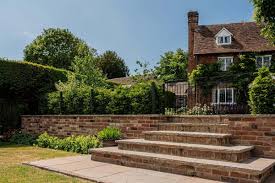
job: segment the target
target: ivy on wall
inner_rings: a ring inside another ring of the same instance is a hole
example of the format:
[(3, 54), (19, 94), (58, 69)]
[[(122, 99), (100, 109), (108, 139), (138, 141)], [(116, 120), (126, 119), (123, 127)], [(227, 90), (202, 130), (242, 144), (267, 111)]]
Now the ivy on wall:
[[(197, 68), (192, 71), (188, 78), (190, 84), (198, 86), (202, 91), (204, 95), (210, 94), (212, 88), (222, 83), (226, 83), (237, 89), (237, 102), (241, 104), (246, 104), (249, 99), (248, 93), (250, 84), (254, 80), (257, 75), (256, 60), (256, 56), (255, 52), (250, 54), (246, 54), (240, 55), (238, 59), (231, 65), (227, 71), (220, 71), (220, 63), (205, 64), (201, 64), (197, 66)], [(275, 70), (275, 63), (273, 59), (271, 62), (270, 72), (271, 71)]]

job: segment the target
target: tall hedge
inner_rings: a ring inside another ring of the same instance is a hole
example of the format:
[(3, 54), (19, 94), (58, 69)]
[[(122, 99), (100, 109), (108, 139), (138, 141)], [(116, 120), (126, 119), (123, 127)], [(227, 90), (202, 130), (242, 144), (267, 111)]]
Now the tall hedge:
[(31, 97), (35, 97), (41, 94), (53, 91), (55, 90), (55, 83), (60, 80), (61, 81), (67, 81), (67, 71), (48, 66), (45, 66), (29, 62), (13, 61), (0, 60), (0, 97), (12, 97), (10, 98), (16, 97), (25, 99)]
[(20, 114), (35, 114), (39, 113), (39, 104), (40, 100), (45, 93), (51, 92), (55, 90), (55, 83), (59, 81), (67, 81), (67, 71), (58, 69), (51, 67), (27, 62), (17, 61), (9, 61), (0, 59), (0, 123), (0, 133), (10, 128), (16, 128), (20, 127)]
[(255, 79), (250, 86), (249, 91), (249, 100), (250, 98), (249, 104), (252, 110), (253, 115), (254, 114), (275, 114), (275, 81), (273, 80), (268, 68), (264, 67), (258, 71), (258, 75)]

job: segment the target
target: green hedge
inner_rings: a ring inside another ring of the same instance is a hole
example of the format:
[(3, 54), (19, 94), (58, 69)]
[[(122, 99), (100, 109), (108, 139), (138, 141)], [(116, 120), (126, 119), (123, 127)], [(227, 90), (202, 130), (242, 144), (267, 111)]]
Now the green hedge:
[(30, 97), (34, 97), (41, 94), (53, 91), (55, 90), (55, 83), (60, 80), (61, 81), (67, 81), (67, 71), (48, 66), (45, 66), (28, 62), (14, 61), (8, 61), (2, 59), (0, 62), (0, 94), (3, 96), (10, 96), (11, 98), (16, 97), (22, 98), (24, 99)]
[(0, 125), (0, 133), (10, 128), (16, 128), (20, 127), (20, 114), (35, 114), (39, 113), (39, 102), (43, 95), (47, 93), (55, 90), (55, 83), (59, 81), (67, 81), (67, 71), (37, 64), (27, 62), (17, 61), (11, 61), (0, 59)]
[(63, 114), (145, 114), (160, 113), (162, 108), (162, 104), (163, 96), (162, 92), (161, 87), (148, 82), (149, 83), (141, 83), (128, 87), (119, 86), (112, 89), (100, 88), (92, 89), (88, 86), (80, 86), (77, 88), (72, 89), (68, 91), (63, 91), (63, 100), (60, 99), (60, 92), (49, 93), (47, 99), (47, 103), (44, 107), (43, 113), (54, 114), (60, 114), (60, 112)]

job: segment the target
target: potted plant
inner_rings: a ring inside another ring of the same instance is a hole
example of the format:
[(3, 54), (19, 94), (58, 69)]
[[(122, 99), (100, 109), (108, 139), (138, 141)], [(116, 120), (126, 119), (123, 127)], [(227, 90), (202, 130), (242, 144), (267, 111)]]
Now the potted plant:
[(98, 132), (98, 133), (97, 137), (102, 141), (103, 145), (103, 147), (110, 147), (117, 146), (117, 143), (115, 141), (120, 139), (122, 138), (122, 134), (120, 129), (112, 127), (106, 127), (108, 128), (104, 128), (102, 131)]

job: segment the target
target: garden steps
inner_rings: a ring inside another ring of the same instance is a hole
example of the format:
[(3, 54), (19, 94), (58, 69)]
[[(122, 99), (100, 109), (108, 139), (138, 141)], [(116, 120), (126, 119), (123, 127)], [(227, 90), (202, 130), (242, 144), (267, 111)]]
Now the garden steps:
[(129, 150), (133, 151), (146, 152), (164, 154), (179, 156), (207, 159), (226, 161), (239, 162), (245, 161), (250, 157), (251, 151), (254, 147), (252, 146), (222, 146), (206, 145), (196, 144), (178, 143), (172, 142), (154, 141), (150, 141), (142, 139), (131, 139), (127, 140), (120, 140), (116, 141), (118, 144), (118, 148), (122, 150)]
[(229, 125), (227, 124), (215, 124), (197, 123), (161, 123), (160, 125), (159, 123), (158, 130), (161, 131), (182, 131), (197, 132), (201, 132), (218, 133), (228, 133), (228, 129)]
[(272, 173), (275, 163), (275, 159), (258, 158), (250, 159), (242, 163), (228, 162), (222, 161), (201, 159), (168, 155), (162, 154), (143, 152), (130, 151), (126, 150), (121, 150), (116, 147), (109, 148), (91, 149), (92, 156), (92, 160), (116, 164), (125, 166), (148, 169), (153, 170), (177, 174), (193, 176), (209, 179), (230, 182), (262, 182)]
[(250, 183), (262, 183), (273, 171), (275, 163), (275, 159), (255, 158), (251, 157), (251, 152), (254, 146), (235, 146), (230, 143), (232, 135), (227, 131), (228, 125), (219, 123), (204, 124), (200, 123), (185, 123), (163, 123), (158, 126), (159, 131), (143, 131), (144, 139), (139, 139), (117, 140), (118, 147), (94, 149), (91, 149), (92, 160), (106, 162), (126, 166), (153, 170), (177, 174), (195, 176), (203, 178), (227, 182)]
[(191, 132), (171, 131), (145, 131), (144, 134), (145, 140), (154, 141), (176, 142), (187, 143), (196, 144), (215, 145), (220, 145), (218, 146), (225, 145), (230, 145), (230, 139), (232, 135), (230, 134), (215, 133), (195, 132)]

